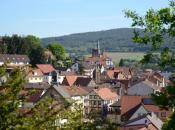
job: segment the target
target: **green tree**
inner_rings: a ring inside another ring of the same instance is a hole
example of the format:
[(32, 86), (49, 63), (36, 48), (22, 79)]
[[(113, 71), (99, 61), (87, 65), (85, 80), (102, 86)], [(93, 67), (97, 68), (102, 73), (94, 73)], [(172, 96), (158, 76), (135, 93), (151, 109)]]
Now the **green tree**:
[(52, 43), (47, 46), (47, 47), (53, 54), (54, 56), (55, 54), (56, 60), (57, 58), (57, 62), (59, 60), (64, 60), (65, 58), (65, 50), (63, 46), (57, 43)]
[[(24, 95), (21, 95), (21, 91), (23, 90), (23, 86), (25, 83), (24, 78), (25, 80), (25, 73), (18, 69), (14, 69), (11, 73), (9, 77), (6, 82), (3, 83), (0, 87), (0, 129), (3, 130), (38, 130), (57, 130), (61, 129), (64, 130), (89, 129), (90, 129), (95, 126), (91, 124), (93, 123), (84, 123), (83, 120), (83, 108), (81, 104), (77, 104), (76, 102), (72, 102), (67, 100), (63, 98), (63, 103), (57, 102), (55, 102), (56, 100), (47, 97), (41, 100), (32, 108), (27, 108), (26, 111), (19, 111), (24, 108), (19, 108), (20, 105), (26, 101), (28, 97), (35, 93), (35, 91), (28, 91), (28, 93)], [(0, 70), (0, 78), (6, 75), (6, 71), (5, 67), (1, 67)], [(68, 120), (65, 123), (63, 124), (59, 122), (64, 119)]]
[(37, 64), (42, 64), (46, 63), (46, 59), (44, 53), (44, 48), (40, 46), (36, 48), (32, 48), (30, 53), (29, 55), (30, 61), (30, 65), (31, 63), (33, 67), (34, 66)]
[(124, 66), (124, 61), (121, 57), (119, 64), (120, 67)]
[(13, 35), (10, 37), (11, 36), (6, 36), (2, 37), (2, 44), (0, 44), (0, 52), (4, 54), (6, 53), (11, 54), (23, 54), (28, 55), (31, 60), (30, 64), (31, 63), (34, 67), (35, 64), (45, 63), (46, 61), (44, 53), (44, 49), (41, 45), (40, 39), (34, 36), (30, 35), (23, 37), (17, 35)]
[[(175, 58), (173, 54), (173, 50), (166, 45), (163, 46), (163, 44), (165, 36), (171, 39), (175, 37), (175, 3), (174, 1), (170, 1), (170, 6), (165, 8), (162, 8), (158, 10), (151, 9), (147, 11), (145, 16), (139, 16), (136, 12), (132, 11), (129, 10), (125, 12), (126, 16), (127, 17), (132, 19), (133, 23), (132, 22), (132, 27), (140, 27), (144, 29), (144, 34), (140, 34), (140, 32), (136, 29), (134, 32), (133, 42), (146, 45), (151, 45), (151, 48), (147, 55), (145, 55), (143, 61), (142, 59), (142, 63), (148, 62), (153, 56), (154, 58), (154, 53), (152, 52), (159, 51), (161, 52), (161, 54), (158, 61), (158, 65), (163, 69), (168, 66), (169, 67), (175, 67)], [(170, 110), (175, 110), (175, 81), (172, 81), (171, 85), (166, 87), (164, 92), (159, 92), (152, 96), (154, 98), (156, 103), (162, 108)], [(162, 129), (165, 130), (174, 130), (175, 128), (175, 112), (173, 111), (172, 111), (172, 115), (167, 120), (164, 125)], [(159, 49), (162, 48), (164, 49)]]
[[(50, 108), (52, 101), (51, 99), (47, 99), (40, 102), (33, 108), (31, 109), (26, 109), (29, 111), (22, 113), (21, 114), (19, 106), (24, 100), (25, 102), (25, 97), (21, 99), (21, 95), (20, 93), (22, 89), (25, 82), (25, 80), (24, 82), (25, 76), (24, 72), (19, 71), (21, 70), (15, 69), (17, 70), (13, 70), (6, 82), (1, 85), (0, 94), (0, 129), (3, 130), (10, 130), (8, 129), (15, 130), (21, 130), (21, 129), (25, 130), (42, 129), (46, 129), (49, 127), (53, 126), (52, 124), (54, 120), (56, 117), (57, 111), (54, 110)], [(5, 76), (6, 74), (6, 69), (2, 67), (0, 69), (0, 77)], [(27, 95), (30, 96), (30, 95), (31, 94)]]

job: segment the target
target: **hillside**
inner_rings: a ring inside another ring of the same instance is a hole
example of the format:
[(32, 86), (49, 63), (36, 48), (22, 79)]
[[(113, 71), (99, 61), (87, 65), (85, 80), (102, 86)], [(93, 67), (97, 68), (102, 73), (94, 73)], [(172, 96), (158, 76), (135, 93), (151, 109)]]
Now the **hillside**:
[[(42, 42), (44, 46), (45, 46), (50, 43), (55, 42), (61, 43), (66, 49), (69, 53), (84, 54), (90, 53), (92, 48), (94, 48), (98, 40), (99, 40), (101, 49), (105, 51), (112, 52), (143, 52), (149, 49), (147, 48), (149, 47), (141, 45), (143, 46), (141, 46), (133, 43), (132, 41), (133, 33), (133, 29), (131, 28), (121, 28), (117, 29), (113, 29), (104, 31), (90, 32), (74, 34), (63, 36), (57, 37), (53, 37), (45, 38), (41, 39)], [(143, 30), (138, 30), (141, 31)]]

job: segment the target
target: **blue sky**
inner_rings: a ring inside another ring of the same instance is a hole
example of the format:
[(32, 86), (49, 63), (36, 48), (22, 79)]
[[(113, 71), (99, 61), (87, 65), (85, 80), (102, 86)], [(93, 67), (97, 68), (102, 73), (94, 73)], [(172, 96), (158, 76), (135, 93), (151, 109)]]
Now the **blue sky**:
[(123, 9), (129, 9), (137, 11), (140, 14), (144, 14), (147, 9), (151, 8), (158, 9), (162, 7), (166, 7), (169, 3), (168, 0), (1, 0), (0, 9), (0, 35), (9, 35), (13, 34), (26, 35), (30, 34), (35, 35), (39, 37), (59, 36), (74, 33), (93, 31), (106, 30), (116, 28), (130, 27), (131, 23), (129, 19), (124, 18)]

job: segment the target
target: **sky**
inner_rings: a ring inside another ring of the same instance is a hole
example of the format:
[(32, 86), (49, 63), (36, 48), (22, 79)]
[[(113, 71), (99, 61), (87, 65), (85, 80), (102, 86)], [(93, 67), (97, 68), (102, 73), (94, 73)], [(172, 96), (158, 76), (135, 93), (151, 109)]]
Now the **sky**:
[(168, 0), (0, 0), (1, 4), (0, 5), (0, 36), (16, 34), (21, 35), (34, 35), (41, 38), (46, 37), (58, 36), (76, 33), (105, 30), (117, 28), (122, 28), (131, 27), (131, 20), (124, 17), (123, 11), (127, 9), (133, 10), (142, 15), (144, 15), (146, 11), (151, 8), (157, 9), (168, 6), (169, 3)]

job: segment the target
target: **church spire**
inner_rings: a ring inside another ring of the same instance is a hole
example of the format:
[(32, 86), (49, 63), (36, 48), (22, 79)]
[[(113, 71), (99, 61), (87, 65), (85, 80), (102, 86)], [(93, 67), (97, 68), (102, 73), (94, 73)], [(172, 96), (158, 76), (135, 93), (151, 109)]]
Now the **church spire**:
[(100, 44), (98, 39), (97, 45), (98, 55), (100, 55), (101, 54), (100, 49)]

